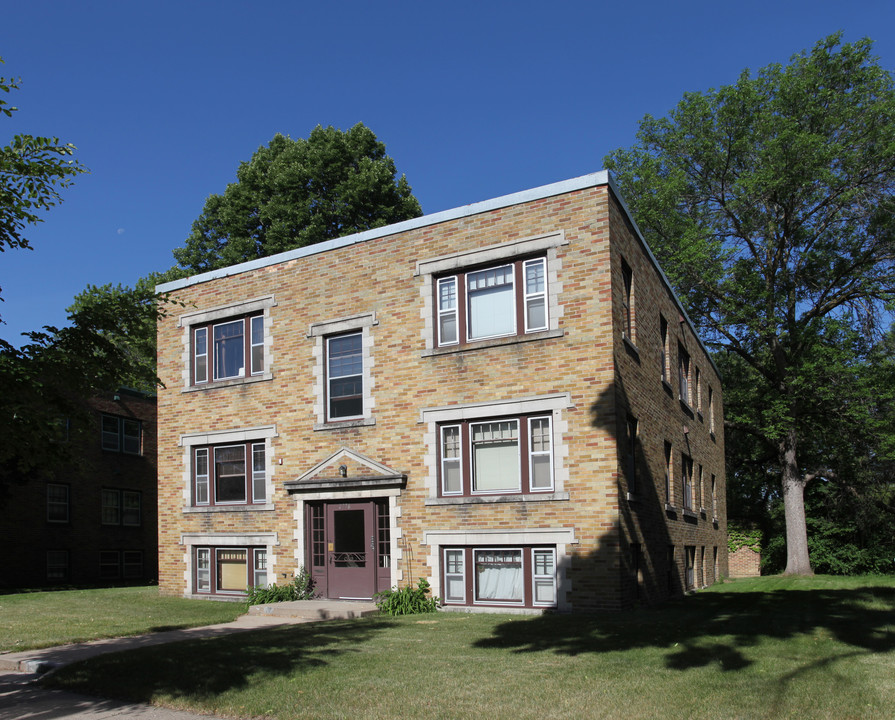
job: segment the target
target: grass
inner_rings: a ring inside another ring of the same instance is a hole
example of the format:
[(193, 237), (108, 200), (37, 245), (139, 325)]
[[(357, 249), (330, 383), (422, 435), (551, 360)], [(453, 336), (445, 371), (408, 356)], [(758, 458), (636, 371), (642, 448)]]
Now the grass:
[(46, 592), (34, 592), (0, 595), (0, 651), (16, 651), (55, 646), (94, 639), (135, 635), (148, 632), (200, 626), (230, 621), (245, 611), (245, 605), (160, 597), (157, 587), (128, 587)]
[(895, 703), (895, 577), (801, 578), (773, 577), (725, 583), (662, 607), (615, 614), (529, 617), (443, 613), (430, 615), (305, 624), (141, 649), (72, 665), (46, 678), (51, 685), (77, 691), (241, 718), (498, 718), (800, 718), (893, 718)]

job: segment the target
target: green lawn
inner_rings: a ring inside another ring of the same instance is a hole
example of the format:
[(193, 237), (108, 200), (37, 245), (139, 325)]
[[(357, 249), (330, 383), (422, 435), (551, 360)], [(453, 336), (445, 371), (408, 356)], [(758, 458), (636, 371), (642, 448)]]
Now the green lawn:
[(245, 611), (245, 605), (159, 597), (157, 587), (129, 587), (47, 592), (34, 592), (0, 595), (0, 651), (14, 651), (53, 646), (101, 638), (135, 635), (153, 631), (200, 626), (230, 621)]
[(99, 658), (63, 669), (46, 680), (56, 687), (236, 717), (295, 718), (580, 718), (878, 718), (895, 716), (895, 578), (770, 578), (726, 583), (659, 608), (617, 614), (529, 617), (440, 613), (436, 615), (323, 622), (185, 642)]

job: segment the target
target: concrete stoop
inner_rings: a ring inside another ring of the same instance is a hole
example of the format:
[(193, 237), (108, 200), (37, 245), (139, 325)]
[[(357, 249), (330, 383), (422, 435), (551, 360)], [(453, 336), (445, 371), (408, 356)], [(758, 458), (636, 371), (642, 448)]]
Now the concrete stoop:
[(308, 621), (321, 620), (350, 619), (376, 615), (380, 612), (375, 603), (359, 601), (315, 600), (302, 600), (258, 605), (254, 605), (249, 608), (249, 615), (303, 620)]

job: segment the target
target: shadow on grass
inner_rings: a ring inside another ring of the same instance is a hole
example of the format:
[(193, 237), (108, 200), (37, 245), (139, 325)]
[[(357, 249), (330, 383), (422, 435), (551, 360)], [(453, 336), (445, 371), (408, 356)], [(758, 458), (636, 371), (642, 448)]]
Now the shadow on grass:
[(550, 652), (572, 656), (644, 648), (667, 649), (666, 667), (677, 670), (714, 665), (723, 671), (738, 671), (752, 664), (742, 649), (758, 645), (765, 639), (789, 639), (802, 635), (826, 633), (845, 645), (855, 648), (856, 654), (883, 653), (895, 649), (895, 588), (883, 586), (867, 586), (853, 589), (756, 591), (750, 592), (717, 590), (696, 594), (660, 607), (627, 613), (581, 616), (543, 616), (522, 622), (512, 621), (496, 626), (493, 636), (476, 642), (479, 648), (499, 648), (521, 653)]
[[(141, 648), (128, 653), (127, 662), (122, 662), (117, 654), (104, 655), (62, 668), (43, 680), (47, 686), (138, 702), (150, 702), (158, 695), (202, 701), (227, 691), (247, 687), (254, 677), (269, 675), (294, 675), (323, 666), (340, 655), (357, 652), (360, 645), (391, 625), (387, 620), (333, 621), (285, 626)], [(134, 667), (139, 668), (141, 677), (133, 677)]]

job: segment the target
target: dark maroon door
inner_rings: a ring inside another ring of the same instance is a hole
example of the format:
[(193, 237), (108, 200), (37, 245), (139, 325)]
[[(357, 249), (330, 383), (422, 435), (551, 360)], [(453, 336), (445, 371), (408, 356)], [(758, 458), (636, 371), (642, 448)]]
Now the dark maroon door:
[(332, 503), (326, 505), (327, 549), (326, 555), (327, 571), (327, 596), (331, 598), (350, 599), (371, 599), (376, 590), (376, 557), (375, 502), (368, 502)]

